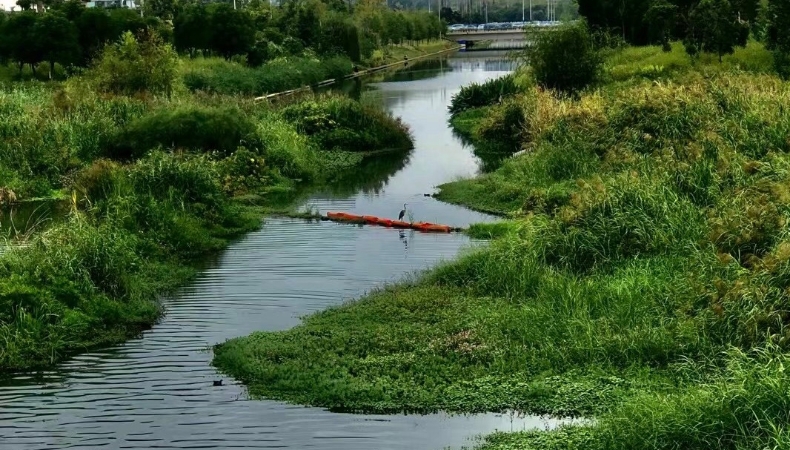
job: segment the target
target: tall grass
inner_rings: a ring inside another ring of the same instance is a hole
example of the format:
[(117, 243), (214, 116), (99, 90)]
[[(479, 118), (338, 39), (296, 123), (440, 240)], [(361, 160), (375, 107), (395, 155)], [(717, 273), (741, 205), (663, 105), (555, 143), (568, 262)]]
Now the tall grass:
[[(387, 411), (497, 411), (513, 408), (527, 412), (595, 416), (593, 424), (547, 432), (491, 437), (487, 448), (669, 448), (785, 449), (790, 405), (787, 400), (786, 351), (790, 346), (787, 307), (790, 302), (790, 242), (786, 228), (790, 214), (788, 147), (790, 87), (773, 75), (747, 72), (726, 61), (721, 65), (701, 61), (654, 78), (623, 71), (623, 79), (583, 93), (579, 99), (556, 98), (539, 90), (526, 89), (510, 99), (524, 114), (518, 142), (525, 151), (487, 175), (442, 186), (443, 199), (509, 214), (514, 222), (498, 228), (480, 226), (473, 232), (496, 237), (488, 247), (471, 252), (408, 283), (388, 287), (359, 300), (306, 318), (302, 325), (285, 332), (252, 334), (217, 346), (214, 364), (248, 384), (253, 394), (342, 410)], [(619, 66), (638, 66), (648, 59), (675, 57), (643, 48), (609, 60), (608, 72)], [(488, 107), (462, 117), (474, 134), (501, 111)], [(753, 45), (744, 51), (762, 54)]]
[(196, 59), (188, 61), (182, 69), (183, 82), (191, 91), (202, 91), (227, 95), (261, 95), (283, 91), (342, 77), (351, 73), (353, 68), (350, 59), (337, 57), (323, 60), (304, 58), (284, 58), (271, 61), (257, 68), (253, 68), (216, 58)]
[(449, 109), (451, 114), (455, 115), (469, 109), (492, 105), (497, 103), (503, 98), (518, 92), (515, 76), (511, 74), (498, 78), (487, 81), (481, 84), (474, 83), (463, 87), (460, 92), (453, 97)]
[[(316, 108), (327, 113), (333, 122), (323, 126), (320, 132), (335, 139), (315, 139), (300, 132), (303, 117), (234, 97), (180, 93), (172, 98), (96, 96), (87, 81), (74, 78), (60, 86), (35, 86), (0, 88), (0, 187), (12, 189), (22, 201), (38, 196), (57, 196), (70, 199), (68, 219), (25, 237), (27, 245), (6, 250), (0, 255), (0, 372), (48, 367), (70, 354), (97, 346), (120, 342), (154, 323), (161, 312), (157, 297), (193, 276), (192, 260), (225, 247), (231, 238), (260, 226), (259, 211), (241, 205), (234, 196), (259, 205), (268, 201), (273, 193), (295, 191), (298, 184), (319, 183), (336, 178), (362, 163), (362, 156), (337, 147), (381, 147), (394, 143), (410, 144), (409, 132), (397, 121), (382, 112), (347, 99), (323, 98), (303, 100), (290, 108)], [(355, 133), (349, 142), (336, 138), (351, 132)]]
[(285, 108), (282, 112), (284, 119), (296, 125), (299, 132), (311, 137), (320, 148), (327, 149), (335, 149), (353, 151), (367, 151), (411, 148), (412, 144), (407, 125), (378, 108), (369, 106), (342, 96), (319, 97), (316, 101), (306, 101)]

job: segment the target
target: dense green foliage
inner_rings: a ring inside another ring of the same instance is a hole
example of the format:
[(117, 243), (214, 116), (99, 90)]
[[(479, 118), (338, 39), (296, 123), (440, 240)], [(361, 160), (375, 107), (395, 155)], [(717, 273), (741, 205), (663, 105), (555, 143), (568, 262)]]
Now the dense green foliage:
[(561, 26), (557, 31), (548, 33), (538, 33), (535, 44), (527, 53), (532, 72), (538, 84), (546, 88), (573, 94), (578, 92), (595, 82), (600, 72), (603, 62), (600, 52), (596, 47), (586, 24), (581, 22)]
[(704, 51), (718, 55), (720, 60), (724, 54), (732, 54), (736, 45), (745, 46), (749, 35), (749, 28), (747, 23), (740, 23), (736, 20), (737, 14), (732, 8), (729, 0), (702, 0), (691, 11), (689, 20), (691, 24), (685, 38), (685, 43), (687, 51), (690, 55), (694, 56)]
[[(236, 97), (194, 96), (182, 89), (175, 92), (176, 54), (153, 33), (141, 33), (139, 40), (127, 32), (120, 43), (108, 47), (86, 76), (72, 78), (55, 89), (44, 85), (11, 85), (0, 88), (0, 207), (37, 197), (71, 198), (69, 217), (43, 230), (34, 230), (14, 236), (21, 245), (6, 247), (0, 256), (0, 371), (47, 367), (72, 353), (121, 341), (152, 325), (161, 313), (157, 298), (164, 291), (173, 288), (195, 273), (189, 266), (192, 258), (223, 248), (230, 238), (259, 226), (260, 216), (233, 199), (242, 197), (247, 204), (263, 205), (275, 194), (294, 190), (297, 183), (318, 183), (342, 175), (363, 161), (361, 154), (343, 150), (378, 150), (412, 146), (408, 131), (400, 122), (372, 106), (333, 96), (300, 99), (286, 110), (272, 108)], [(298, 130), (305, 124), (293, 116), (295, 109), (324, 111), (328, 118), (317, 135), (333, 138), (309, 138)]]
[(119, 39), (124, 32), (136, 33), (146, 28), (164, 35), (163, 24), (156, 18), (143, 19), (133, 11), (120, 9), (85, 8), (81, 2), (73, 0), (56, 4), (53, 8), (41, 14), (29, 10), (18, 13), (10, 14), (4, 22), (0, 22), (0, 62), (12, 61), (18, 65), (20, 74), (24, 65), (29, 65), (34, 75), (38, 64), (42, 62), (48, 63), (52, 78), (56, 63), (64, 67), (73, 66), (86, 66), (95, 57), (105, 44)]
[(33, 368), (51, 364), (71, 353), (95, 346), (118, 342), (151, 325), (160, 315), (157, 294), (183, 281), (194, 273), (185, 263), (187, 257), (220, 249), (228, 237), (258, 227), (261, 220), (226, 202), (215, 167), (206, 160), (161, 154), (153, 154), (130, 167), (126, 168), (99, 160), (78, 174), (72, 186), (88, 207), (82, 212), (74, 211), (68, 221), (31, 239), (28, 246), (5, 252), (0, 258), (0, 334), (3, 344), (0, 353), (0, 370)]
[(158, 147), (194, 150), (206, 152), (217, 151), (226, 155), (235, 151), (239, 146), (244, 145), (253, 148), (261, 148), (261, 142), (256, 135), (256, 124), (239, 109), (226, 107), (211, 108), (189, 105), (184, 107), (157, 111), (130, 122), (121, 128), (115, 137), (110, 138), (105, 148), (108, 157), (116, 159), (137, 159), (149, 151)]
[[(719, 64), (716, 57), (654, 74), (643, 72), (641, 58), (683, 56), (681, 45), (664, 54), (660, 48), (630, 50), (609, 58), (599, 87), (569, 99), (529, 85), (497, 106), (465, 111), (483, 123), (511, 101), (523, 111), (522, 146), (528, 150), (482, 178), (454, 182), (441, 190), (456, 189), (455, 201), (496, 206), (514, 218), (507, 225), (476, 227), (469, 232), (478, 237), (494, 237), (492, 243), (407, 283), (387, 288), (356, 301), (309, 317), (292, 331), (256, 333), (216, 347), (215, 365), (249, 385), (252, 394), (341, 410), (384, 411), (497, 411), (516, 409), (528, 412), (593, 416), (594, 422), (550, 432), (492, 436), (485, 445), (497, 449), (522, 448), (712, 448), (743, 449), (784, 448), (790, 403), (787, 394), (787, 313), (790, 249), (785, 228), (790, 216), (790, 164), (786, 134), (790, 127), (790, 87), (775, 76), (728, 69), (744, 58), (736, 52)], [(756, 73), (771, 69), (762, 52), (750, 51)]]
[(469, 109), (492, 105), (498, 103), (503, 98), (518, 92), (514, 75), (507, 75), (502, 77), (490, 80), (480, 84), (475, 83), (462, 87), (459, 93), (453, 96), (449, 110), (451, 114), (455, 115), (460, 113)]
[[(87, 67), (105, 46), (118, 40), (126, 32), (144, 36), (143, 43), (154, 35), (189, 57), (218, 57), (257, 69), (271, 60), (274, 64), (256, 73), (267, 72), (269, 68), (275, 73), (260, 75), (257, 85), (277, 83), (279, 91), (299, 87), (310, 81), (322, 81), (331, 77), (316, 79), (306, 76), (291, 78), (282, 73), (283, 57), (290, 61), (323, 61), (309, 70), (334, 75), (347, 75), (351, 70), (351, 62), (368, 64), (380, 62), (379, 54), (393, 45), (401, 45), (440, 39), (445, 27), (436, 15), (415, 11), (394, 11), (377, 2), (361, 2), (353, 7), (342, 3), (317, 0), (290, 0), (277, 7), (261, 1), (242, 2), (238, 9), (229, 3), (186, 3), (153, 1), (144, 4), (145, 18), (136, 12), (125, 8), (107, 9), (86, 7), (78, 0), (52, 3), (45, 13), (32, 12), (30, 2), (25, 3), (27, 10), (2, 16), (0, 27), (0, 64), (15, 63), (19, 69), (16, 77), (25, 77), (24, 67), (29, 65), (32, 77), (36, 77), (38, 64), (48, 62), (50, 76), (63, 78), (80, 67)], [(265, 92), (260, 89), (248, 89), (244, 83), (236, 83), (235, 89), (224, 89), (240, 93)], [(200, 64), (203, 70), (209, 68), (224, 69), (220, 64)], [(343, 70), (338, 72), (336, 61), (345, 61)]]
[[(579, 19), (578, 9), (575, 0), (558, 0), (553, 3), (553, 17), (548, 6), (548, 0), (535, 0), (531, 2), (525, 2), (523, 10), (521, 2), (510, 2), (506, 0), (495, 0), (487, 2), (475, 2), (445, 3), (441, 10), (441, 18), (449, 24), (481, 24), (488, 22), (550, 21), (552, 17), (562, 22)], [(399, 4), (412, 5), (419, 9), (428, 9), (428, 0), (401, 0)]]
[(185, 64), (186, 67), (182, 70), (184, 83), (191, 91), (202, 91), (226, 95), (260, 95), (277, 92), (339, 78), (352, 72), (352, 62), (345, 57), (335, 57), (324, 60), (312, 58), (294, 58), (290, 57), (270, 61), (257, 68), (252, 68), (231, 62), (215, 59), (197, 59)]
[(170, 95), (176, 81), (178, 59), (170, 44), (164, 44), (156, 33), (141, 33), (139, 40), (130, 32), (125, 32), (118, 43), (107, 46), (105, 50), (95, 63), (92, 73), (97, 89), (103, 92), (126, 95), (145, 93)]
[[(691, 34), (698, 35), (700, 27), (709, 27), (716, 24), (722, 24), (727, 29), (739, 23), (754, 26), (758, 19), (761, 0), (717, 0), (711, 4), (708, 0), (639, 0), (623, 1), (601, 0), (578, 0), (579, 13), (585, 18), (593, 29), (616, 33), (629, 43), (641, 45), (652, 43), (666, 43), (668, 37), (682, 40)], [(718, 8), (716, 22), (708, 22), (709, 16), (693, 12), (702, 5), (701, 9)]]
[(283, 117), (296, 125), (299, 132), (310, 137), (320, 148), (354, 151), (367, 151), (379, 149), (399, 149), (410, 148), (411, 143), (406, 126), (397, 119), (393, 119), (384, 112), (364, 106), (358, 102), (342, 97), (333, 97), (325, 101), (305, 102), (287, 107), (283, 111)]
[(779, 0), (769, 0), (769, 6), (768, 15), (770, 23), (767, 35), (767, 41), (768, 45), (774, 52), (775, 61), (777, 70), (782, 77), (786, 79), (790, 78), (790, 36), (787, 32), (790, 26), (790, 3)]

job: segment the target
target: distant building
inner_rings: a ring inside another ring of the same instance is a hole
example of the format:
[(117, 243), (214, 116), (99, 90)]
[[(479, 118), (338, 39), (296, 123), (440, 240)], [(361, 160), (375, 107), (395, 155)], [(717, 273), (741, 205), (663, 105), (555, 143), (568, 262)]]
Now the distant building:
[[(91, 1), (84, 1), (85, 7), (114, 8), (125, 8), (136, 9), (142, 4), (142, 0), (95, 0)], [(0, 0), (0, 11), (18, 11), (22, 10), (16, 4), (16, 0)]]
[(136, 0), (93, 0), (85, 3), (85, 6), (90, 8), (94, 7), (103, 8), (125, 8), (136, 9), (138, 6)]

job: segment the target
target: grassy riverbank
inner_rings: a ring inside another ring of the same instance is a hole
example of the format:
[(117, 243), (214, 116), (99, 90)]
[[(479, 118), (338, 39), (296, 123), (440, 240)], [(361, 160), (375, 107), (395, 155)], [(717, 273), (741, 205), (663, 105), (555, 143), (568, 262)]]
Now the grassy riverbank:
[(770, 73), (770, 61), (761, 47), (752, 45), (724, 61), (679, 62), (677, 48), (669, 54), (653, 48), (629, 49), (609, 56), (603, 81), (574, 100), (558, 98), (532, 86), (521, 86), (497, 105), (478, 112), (478, 128), (494, 130), (527, 151), (489, 174), (443, 187), (456, 202), (512, 215), (513, 220), (488, 231), (497, 236), (490, 244), (413, 280), (306, 318), (303, 324), (285, 332), (261, 332), (216, 346), (215, 365), (249, 385), (252, 394), (341, 410), (386, 412), (447, 410), (460, 412), (514, 410), (596, 418), (595, 423), (548, 432), (493, 435), (483, 445), (491, 449), (532, 448), (630, 449), (634, 448), (735, 449), (786, 448), (790, 443), (786, 426), (790, 412), (790, 379), (786, 373), (790, 243), (785, 229), (790, 213), (789, 85)]
[(90, 76), (72, 79), (61, 85), (14, 84), (0, 89), (0, 187), (12, 190), (19, 201), (42, 197), (64, 197), (72, 205), (66, 219), (38, 233), (30, 233), (0, 256), (0, 372), (47, 367), (73, 353), (121, 341), (154, 324), (162, 312), (157, 296), (179, 286), (196, 273), (191, 263), (206, 254), (223, 249), (234, 237), (261, 226), (261, 208), (273, 206), (283, 197), (308, 185), (333, 181), (361, 163), (366, 152), (394, 148), (410, 148), (411, 142), (406, 126), (375, 107), (337, 96), (307, 97), (283, 107), (271, 107), (238, 97), (194, 95), (180, 86), (172, 96), (97, 94)]
[(371, 57), (366, 59), (362, 62), (365, 67), (372, 68), (401, 61), (405, 58), (410, 59), (458, 47), (456, 43), (441, 39), (399, 44), (393, 44), (385, 46), (381, 49), (376, 50), (372, 53)]

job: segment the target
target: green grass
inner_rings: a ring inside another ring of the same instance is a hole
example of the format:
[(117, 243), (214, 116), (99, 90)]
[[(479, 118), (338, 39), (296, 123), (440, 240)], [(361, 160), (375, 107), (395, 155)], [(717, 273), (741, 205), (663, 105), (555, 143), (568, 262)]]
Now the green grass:
[(606, 61), (604, 72), (604, 79), (608, 82), (616, 82), (631, 81), (640, 79), (665, 80), (681, 75), (698, 71), (723, 72), (738, 70), (756, 74), (766, 74), (773, 73), (773, 55), (760, 43), (751, 40), (745, 48), (737, 48), (733, 54), (724, 56), (722, 63), (718, 63), (718, 57), (710, 54), (703, 54), (696, 60), (692, 60), (686, 53), (682, 44), (677, 42), (672, 44), (671, 52), (665, 52), (659, 47), (632, 47), (613, 53)]
[(251, 68), (241, 64), (216, 58), (200, 58), (186, 61), (181, 69), (183, 82), (189, 90), (228, 95), (258, 96), (313, 85), (326, 80), (339, 78), (351, 73), (353, 67), (351, 61), (344, 57), (339, 57), (322, 60), (298, 57), (288, 57), (270, 61), (257, 68)]
[[(260, 226), (264, 209), (281, 207), (311, 188), (341, 179), (367, 159), (382, 160), (389, 169), (392, 157), (347, 149), (299, 132), (304, 123), (284, 109), (257, 104), (249, 99), (216, 95), (195, 95), (182, 90), (171, 98), (137, 98), (95, 95), (85, 80), (74, 78), (59, 86), (15, 85), (0, 88), (0, 187), (13, 189), (20, 201), (56, 194), (70, 204), (66, 218), (51, 226), (14, 236), (28, 244), (5, 251), (0, 256), (0, 373), (49, 367), (71, 354), (123, 341), (155, 323), (161, 314), (158, 296), (188, 281), (195, 273), (191, 262), (224, 248), (231, 240)], [(330, 96), (302, 99), (288, 109), (313, 108), (325, 112), (330, 123), (323, 123), (319, 131), (333, 137), (353, 129), (359, 135), (347, 142), (359, 145), (390, 143), (412, 144), (408, 130), (398, 121), (372, 106)]]
[(457, 46), (453, 43), (443, 40), (430, 40), (428, 41), (388, 45), (380, 49), (374, 50), (370, 58), (365, 59), (362, 64), (367, 67), (377, 67), (401, 61), (406, 57), (410, 59), (450, 49)]
[[(525, 151), (484, 176), (443, 185), (440, 199), (510, 216), (508, 223), (470, 227), (470, 236), (493, 239), (488, 247), (478, 249), (418, 277), (304, 319), (302, 324), (288, 331), (255, 333), (215, 347), (214, 365), (248, 385), (253, 395), (345, 411), (389, 412), (441, 410), (467, 412), (514, 410), (595, 419), (585, 424), (552, 431), (491, 435), (482, 444), (483, 448), (696, 449), (740, 449), (788, 448), (789, 386), (787, 350), (790, 346), (787, 306), (790, 296), (790, 240), (785, 229), (790, 220), (790, 160), (788, 153), (790, 86), (768, 72), (764, 49), (752, 43), (720, 64), (705, 57), (694, 63), (654, 48), (632, 49), (609, 57), (608, 78), (576, 99), (558, 98), (548, 92), (526, 87), (507, 101), (521, 108), (524, 120), (519, 142)], [(453, 123), (478, 143), (483, 123), (501, 113), (496, 106), (459, 113)], [(640, 69), (648, 65), (663, 66), (657, 77)]]

